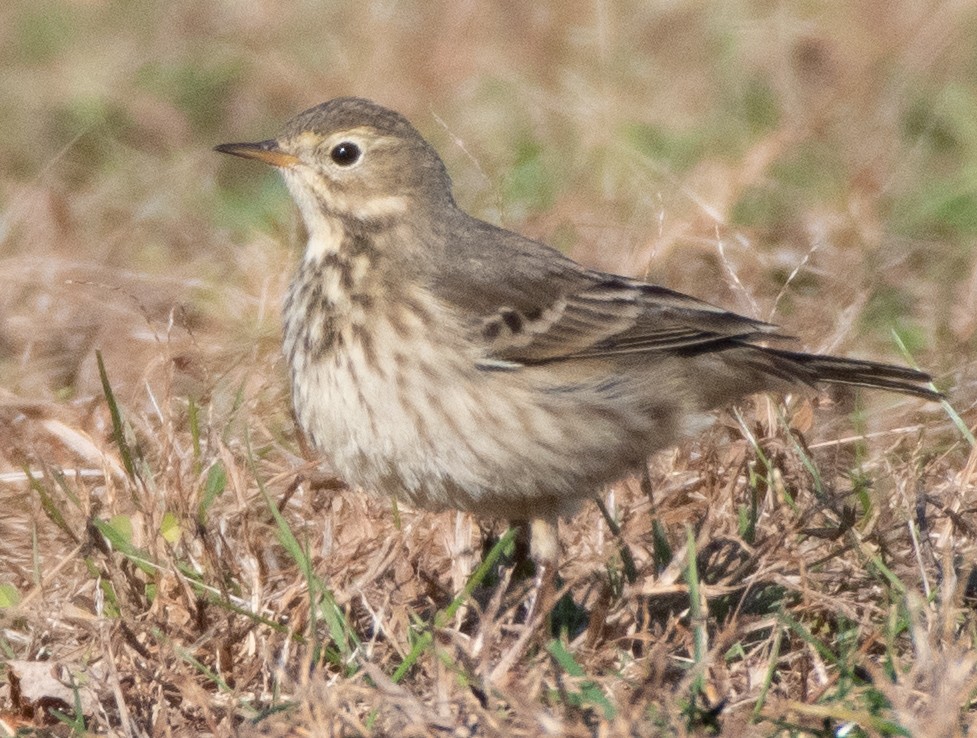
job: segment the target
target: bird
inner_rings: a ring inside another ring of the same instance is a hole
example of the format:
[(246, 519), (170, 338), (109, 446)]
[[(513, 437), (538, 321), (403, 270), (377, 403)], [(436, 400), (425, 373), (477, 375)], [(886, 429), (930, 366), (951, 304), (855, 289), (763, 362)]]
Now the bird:
[(929, 400), (940, 399), (927, 373), (909, 367), (785, 349), (779, 327), (639, 279), (589, 269), (547, 245), (471, 216), (456, 204), (448, 171), (439, 154), (404, 116), (368, 99), (340, 96), (297, 114), (271, 140), (217, 145), (216, 151), (268, 164), (279, 170), (304, 222), (307, 240), (283, 304), (283, 351), (289, 368), (295, 417), (304, 434), (349, 486), (432, 510), (453, 509), (520, 522), (530, 529), (531, 556), (551, 578), (559, 560), (558, 518), (570, 516), (608, 484), (642, 467), (650, 456), (706, 429), (716, 410), (754, 393), (834, 383), (890, 390)]

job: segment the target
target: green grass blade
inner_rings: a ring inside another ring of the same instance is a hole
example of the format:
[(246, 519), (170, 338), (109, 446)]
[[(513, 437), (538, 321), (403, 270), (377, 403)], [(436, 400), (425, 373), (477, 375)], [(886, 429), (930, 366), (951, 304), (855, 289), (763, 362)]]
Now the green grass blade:
[(771, 646), (768, 667), (761, 685), (758, 697), (752, 713), (755, 720), (759, 716), (765, 703), (767, 695), (772, 684), (777, 670), (783, 635), (783, 629), (778, 627), (775, 632)]
[[(966, 423), (956, 411), (946, 398), (941, 398), (940, 404), (962, 436), (972, 448), (977, 446), (977, 439), (968, 427)], [(908, 348), (897, 331), (893, 329), (891, 333), (895, 342), (908, 363), (914, 368), (919, 368)], [(928, 386), (935, 391), (939, 391), (931, 381)]]
[(625, 575), (630, 584), (634, 584), (637, 580), (637, 569), (634, 558), (630, 548), (623, 538), (620, 527), (610, 514), (604, 502), (598, 496), (595, 500), (606, 523), (619, 544), (619, 554), (621, 557)]
[(79, 538), (69, 524), (63, 514), (61, 510), (46, 488), (31, 472), (28, 467), (22, 465), (22, 469), (27, 477), (30, 488), (37, 494), (40, 501), (42, 509), (47, 517), (61, 530), (72, 539), (75, 543), (79, 543)]
[[(604, 693), (596, 682), (590, 679), (585, 679), (579, 683), (579, 691), (575, 695), (578, 706), (590, 704), (601, 708), (606, 719), (611, 720), (617, 716), (617, 710)], [(553, 639), (547, 644), (546, 649), (567, 675), (577, 678), (583, 678), (587, 677), (585, 670), (579, 665), (560, 640)]]
[(108, 378), (101, 351), (95, 350), (98, 370), (105, 398), (109, 408), (112, 421), (113, 438), (119, 450), (125, 470), (130, 479), (135, 481), (137, 477), (132, 453), (125, 436), (122, 416)]
[(93, 518), (92, 524), (101, 535), (110, 543), (112, 547), (132, 562), (147, 574), (154, 575), (162, 569), (159, 564), (154, 561), (150, 555), (133, 545), (108, 521)]
[(708, 651), (708, 635), (706, 629), (706, 614), (703, 610), (700, 583), (697, 566), (697, 553), (695, 536), (692, 528), (687, 527), (687, 561), (684, 576), (689, 588), (689, 606), (690, 618), (694, 634), (694, 658), (697, 666), (702, 664)]
[(361, 645), (358, 637), (329, 589), (315, 573), (313, 565), (306, 552), (297, 539), (269, 493), (265, 487), (255, 468), (249, 442), (248, 445), (248, 459), (259, 489), (276, 523), (279, 541), (297, 564), (308, 584), (313, 613), (319, 610), (325, 619), (332, 640), (346, 665), (352, 665), (354, 651)]
[(425, 629), (415, 642), (411, 650), (391, 676), (392, 681), (399, 682), (413, 666), (422, 653), (433, 643), (433, 631), (443, 627), (454, 617), (458, 610), (471, 596), (474, 591), (490, 573), (503, 553), (513, 542), (517, 532), (515, 527), (510, 527), (496, 543), (473, 573), (460, 592), (444, 610), (438, 612), (434, 618), (433, 628)]
[(197, 513), (198, 523), (202, 524), (205, 522), (207, 512), (213, 503), (225, 490), (227, 481), (227, 477), (226, 472), (221, 462), (217, 461), (212, 465), (208, 471), (203, 494), (198, 504), (198, 511)]

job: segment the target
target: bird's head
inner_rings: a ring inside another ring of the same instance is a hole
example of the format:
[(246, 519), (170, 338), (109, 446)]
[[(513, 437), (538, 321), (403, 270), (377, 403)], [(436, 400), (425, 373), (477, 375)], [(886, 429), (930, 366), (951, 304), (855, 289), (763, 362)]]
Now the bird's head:
[(453, 205), (450, 179), (438, 154), (403, 116), (368, 100), (350, 97), (334, 99), (304, 111), (290, 120), (276, 138), (253, 143), (229, 143), (215, 147), (217, 151), (263, 162), (279, 168), (311, 234), (315, 232), (323, 219), (367, 226), (381, 224), (409, 212), (420, 214), (430, 209)]

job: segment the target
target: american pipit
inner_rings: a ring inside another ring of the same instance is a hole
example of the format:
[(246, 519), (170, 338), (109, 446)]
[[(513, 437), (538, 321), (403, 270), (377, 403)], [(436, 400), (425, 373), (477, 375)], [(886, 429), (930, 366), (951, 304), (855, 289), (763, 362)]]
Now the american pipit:
[(545, 245), (471, 217), (455, 205), (448, 174), (438, 154), (403, 116), (365, 99), (337, 98), (296, 115), (275, 140), (218, 145), (218, 151), (268, 163), (280, 170), (305, 222), (309, 240), (284, 305), (284, 351), (290, 366), (294, 407), (304, 433), (349, 484), (428, 508), (450, 508), (532, 522), (535, 557), (553, 563), (557, 555), (555, 519), (570, 514), (604, 485), (639, 467), (654, 453), (707, 426), (711, 410), (752, 393), (826, 382), (882, 388), (932, 399), (939, 395), (925, 386), (930, 376), (912, 369), (872, 362), (794, 352), (757, 343), (777, 336), (775, 327), (653, 284), (587, 269)]

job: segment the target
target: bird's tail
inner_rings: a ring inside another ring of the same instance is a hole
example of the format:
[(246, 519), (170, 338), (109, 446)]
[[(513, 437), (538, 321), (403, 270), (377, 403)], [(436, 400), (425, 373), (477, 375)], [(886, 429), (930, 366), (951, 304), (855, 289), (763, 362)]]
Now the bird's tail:
[(787, 380), (800, 380), (809, 384), (826, 383), (850, 385), (890, 390), (932, 400), (940, 400), (944, 395), (928, 386), (933, 381), (929, 374), (912, 368), (869, 361), (788, 351), (764, 347), (763, 354), (768, 361), (763, 361), (765, 371)]

